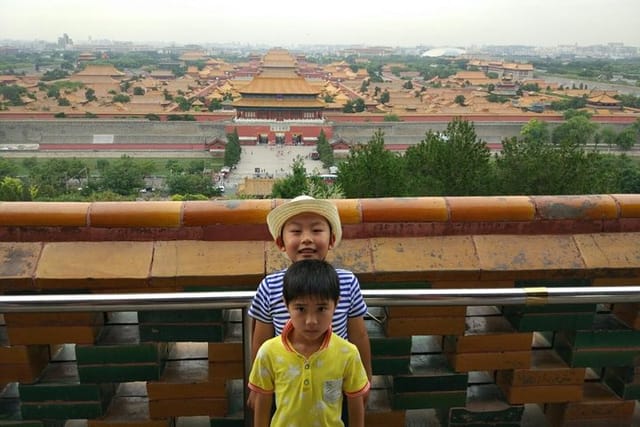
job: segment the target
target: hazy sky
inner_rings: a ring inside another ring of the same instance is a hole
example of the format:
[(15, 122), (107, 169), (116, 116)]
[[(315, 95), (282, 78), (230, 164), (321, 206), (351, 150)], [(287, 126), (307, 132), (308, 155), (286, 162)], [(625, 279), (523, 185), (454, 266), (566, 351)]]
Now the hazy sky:
[(226, 43), (230, 42), (292, 46), (303, 44), (357, 44), (399, 46), (464, 46), (488, 44), (524, 44), (546, 46), (576, 43), (582, 45), (618, 42), (640, 47), (640, 0), (415, 0), (411, 1), (295, 0), (171, 0), (144, 1), (140, 0), (0, 0), (0, 39), (41, 40), (54, 41), (65, 32), (77, 42), (93, 39), (108, 39), (122, 41), (157, 41), (181, 43)]

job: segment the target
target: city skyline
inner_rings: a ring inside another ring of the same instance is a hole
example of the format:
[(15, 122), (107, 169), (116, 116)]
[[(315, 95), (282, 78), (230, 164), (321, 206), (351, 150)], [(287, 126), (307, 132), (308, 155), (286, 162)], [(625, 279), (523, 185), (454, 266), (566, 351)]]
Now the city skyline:
[(76, 42), (95, 40), (129, 41), (140, 43), (160, 42), (182, 44), (230, 43), (249, 44), (262, 44), (287, 47), (300, 45), (329, 44), (339, 45), (430, 46), (512, 45), (553, 46), (569, 44), (592, 45), (619, 42), (629, 46), (640, 46), (640, 34), (637, 30), (640, 3), (636, 0), (613, 0), (604, 7), (600, 0), (571, 0), (560, 2), (540, 0), (528, 9), (521, 3), (503, 0), (456, 0), (437, 4), (425, 3), (389, 6), (373, 4), (368, 8), (359, 3), (327, 0), (312, 7), (303, 3), (286, 0), (266, 2), (251, 1), (240, 4), (204, 3), (194, 0), (184, 0), (178, 4), (164, 0), (152, 2), (127, 2), (120, 0), (89, 2), (76, 0), (60, 1), (33, 0), (29, 1), (3, 0), (0, 18), (0, 40), (42, 40), (54, 42), (65, 32)]

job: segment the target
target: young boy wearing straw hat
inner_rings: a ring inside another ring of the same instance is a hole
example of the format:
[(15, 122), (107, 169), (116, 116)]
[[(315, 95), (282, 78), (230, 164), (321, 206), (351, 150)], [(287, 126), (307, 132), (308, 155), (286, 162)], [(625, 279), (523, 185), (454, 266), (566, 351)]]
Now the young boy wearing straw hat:
[[(342, 236), (342, 228), (338, 210), (332, 202), (303, 195), (282, 204), (271, 211), (267, 217), (268, 228), (277, 246), (291, 262), (307, 259), (325, 260), (329, 250), (334, 248), (340, 243)], [(364, 320), (367, 307), (361, 294), (359, 281), (350, 270), (336, 269), (340, 282), (340, 297), (333, 317), (332, 328), (337, 335), (348, 340), (357, 347), (369, 379), (371, 379), (371, 352), (369, 339)], [(252, 360), (254, 360), (260, 346), (268, 339), (281, 334), (289, 316), (283, 297), (283, 280), (286, 269), (269, 274), (261, 281), (248, 313), (255, 321), (252, 343)], [(253, 408), (253, 396), (250, 394), (248, 404)]]

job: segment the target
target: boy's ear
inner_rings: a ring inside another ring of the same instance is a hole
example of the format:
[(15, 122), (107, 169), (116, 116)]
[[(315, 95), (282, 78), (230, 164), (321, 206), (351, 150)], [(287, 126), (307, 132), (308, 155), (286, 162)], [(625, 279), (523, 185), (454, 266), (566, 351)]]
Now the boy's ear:
[(335, 243), (336, 239), (334, 232), (333, 234), (332, 232), (330, 239), (329, 245), (329, 249), (332, 249)]
[(285, 247), (284, 241), (283, 240), (280, 236), (276, 238), (275, 242), (278, 248), (283, 252), (284, 252), (286, 248)]

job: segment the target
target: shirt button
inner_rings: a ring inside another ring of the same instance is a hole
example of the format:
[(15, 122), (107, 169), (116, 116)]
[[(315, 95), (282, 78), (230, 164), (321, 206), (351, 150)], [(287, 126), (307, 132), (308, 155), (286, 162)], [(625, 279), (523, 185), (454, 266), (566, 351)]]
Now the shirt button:
[(304, 380), (304, 385), (309, 385), (309, 380), (307, 379)]
[(304, 367), (305, 369), (309, 369), (310, 367), (310, 365), (309, 364), (305, 364)]

